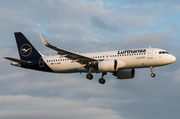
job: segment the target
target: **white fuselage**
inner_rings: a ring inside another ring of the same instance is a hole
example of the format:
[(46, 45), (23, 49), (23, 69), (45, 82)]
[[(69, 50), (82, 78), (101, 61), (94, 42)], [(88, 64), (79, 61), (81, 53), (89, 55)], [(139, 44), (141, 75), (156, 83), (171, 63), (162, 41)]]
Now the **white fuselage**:
[(102, 52), (88, 53), (79, 54), (60, 48), (59, 48), (48, 43), (40, 33), (40, 36), (42, 41), (44, 45), (51, 49), (56, 51), (58, 55), (56, 56), (45, 56), (41, 54), (25, 36), (22, 32), (14, 32), (17, 44), (20, 57), (20, 59), (18, 59), (10, 57), (3, 57), (8, 60), (13, 61), (11, 65), (20, 67), (39, 71), (59, 73), (69, 73), (82, 72), (87, 73), (86, 78), (92, 81), (93, 77), (92, 73), (102, 73), (102, 77), (99, 79), (99, 83), (103, 84), (107, 81), (103, 77), (109, 72), (113, 74), (117, 79), (129, 79), (134, 78), (135, 74), (135, 68), (143, 68), (150, 67), (152, 77), (155, 77), (154, 71), (154, 67), (166, 65), (175, 62), (176, 58), (163, 49), (153, 48), (131, 49), (127, 50), (111, 51)]
[[(164, 50), (155, 48), (145, 48), (141, 49), (126, 50), (116, 51), (98, 52), (92, 53), (88, 53), (80, 54), (87, 57), (92, 58), (99, 60), (112, 60), (116, 59), (118, 62), (118, 69), (123, 69), (140, 68), (144, 68), (148, 67), (153, 66), (153, 67), (166, 65), (174, 62), (176, 59), (173, 55), (169, 54)], [(67, 58), (63, 57), (62, 58), (58, 55), (59, 56), (44, 56), (42, 57), (44, 61), (54, 72), (60, 73), (64, 73), (83, 72), (87, 72), (89, 71), (80, 64), (81, 63), (74, 62), (71, 60)], [(96, 70), (95, 70), (91, 72), (98, 73), (100, 72)], [(43, 63), (39, 64), (43, 67)]]

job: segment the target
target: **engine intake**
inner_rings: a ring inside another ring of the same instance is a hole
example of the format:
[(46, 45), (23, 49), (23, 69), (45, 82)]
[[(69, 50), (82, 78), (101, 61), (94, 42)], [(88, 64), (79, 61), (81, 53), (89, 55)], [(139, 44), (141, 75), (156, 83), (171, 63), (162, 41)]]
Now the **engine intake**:
[(105, 61), (101, 61), (98, 63), (98, 67), (99, 71), (104, 72), (112, 72), (117, 71), (118, 67), (118, 63), (117, 60), (107, 60)]

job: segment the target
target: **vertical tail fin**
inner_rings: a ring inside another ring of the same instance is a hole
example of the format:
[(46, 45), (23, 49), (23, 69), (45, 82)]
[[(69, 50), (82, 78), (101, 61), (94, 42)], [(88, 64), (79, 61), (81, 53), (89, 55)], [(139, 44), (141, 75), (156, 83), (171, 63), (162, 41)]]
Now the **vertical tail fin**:
[(26, 60), (34, 58), (40, 58), (41, 56), (41, 55), (38, 51), (31, 43), (25, 36), (22, 32), (15, 32), (14, 35), (15, 33), (16, 43), (17, 41), (17, 46), (19, 51), (20, 59), (22, 60)]

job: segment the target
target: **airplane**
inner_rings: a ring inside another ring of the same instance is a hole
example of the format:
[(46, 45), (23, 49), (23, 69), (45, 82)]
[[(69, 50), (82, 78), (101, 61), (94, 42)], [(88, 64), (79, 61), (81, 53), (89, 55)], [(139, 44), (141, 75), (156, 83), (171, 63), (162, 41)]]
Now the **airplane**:
[(117, 79), (129, 79), (134, 78), (135, 74), (135, 68), (146, 68), (150, 67), (152, 77), (155, 77), (154, 71), (154, 67), (156, 67), (170, 64), (176, 61), (176, 57), (170, 54), (165, 50), (157, 48), (153, 48), (149, 47), (150, 48), (132, 49), (127, 50), (109, 51), (103, 52), (85, 53), (81, 54), (72, 52), (61, 48), (59, 48), (48, 43), (41, 34), (39, 34), (41, 39), (45, 46), (49, 47), (53, 50), (57, 51), (58, 56), (46, 56), (40, 53), (26, 37), (22, 32), (16, 32), (14, 33), (19, 53), (20, 59), (13, 58), (9, 57), (4, 57), (4, 58), (12, 61), (11, 65), (24, 68), (41, 71), (47, 72), (60, 73), (87, 73), (86, 78), (92, 81), (93, 77), (92, 73), (102, 73), (102, 77), (98, 80), (100, 84), (103, 84), (107, 81), (103, 78), (108, 72), (112, 73), (112, 75), (116, 76)]

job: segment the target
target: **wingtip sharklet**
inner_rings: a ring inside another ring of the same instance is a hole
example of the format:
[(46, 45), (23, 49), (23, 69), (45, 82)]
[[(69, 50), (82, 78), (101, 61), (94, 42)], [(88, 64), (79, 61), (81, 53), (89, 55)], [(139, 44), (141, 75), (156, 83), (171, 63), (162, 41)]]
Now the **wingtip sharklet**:
[(45, 46), (47, 46), (49, 44), (41, 34), (39, 34), (42, 41)]

